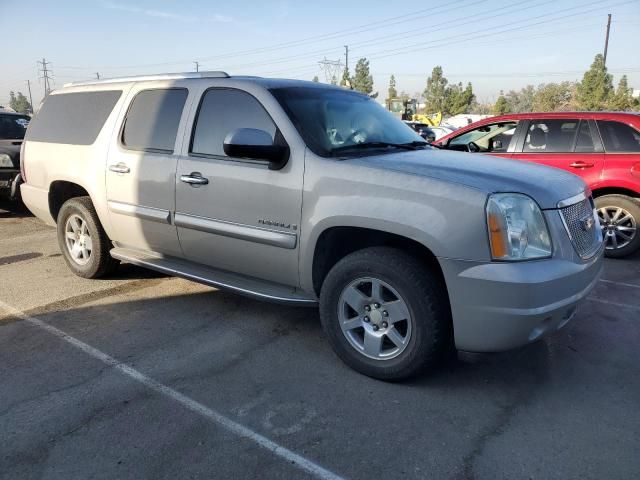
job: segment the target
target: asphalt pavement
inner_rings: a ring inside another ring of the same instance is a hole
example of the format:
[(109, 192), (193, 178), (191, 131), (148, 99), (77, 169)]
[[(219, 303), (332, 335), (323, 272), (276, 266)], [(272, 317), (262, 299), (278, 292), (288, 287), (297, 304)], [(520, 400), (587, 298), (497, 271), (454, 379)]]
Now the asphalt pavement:
[(84, 280), (71, 274), (60, 255), (54, 231), (30, 215), (0, 203), (0, 479), (161, 479), (165, 478), (266, 479), (328, 478), (375, 479), (636, 479), (640, 474), (640, 255), (622, 260), (607, 260), (602, 280), (567, 327), (538, 343), (504, 354), (462, 356), (430, 374), (409, 382), (390, 384), (367, 378), (349, 369), (336, 357), (322, 335), (317, 310), (262, 303), (179, 279), (125, 265), (108, 280)]

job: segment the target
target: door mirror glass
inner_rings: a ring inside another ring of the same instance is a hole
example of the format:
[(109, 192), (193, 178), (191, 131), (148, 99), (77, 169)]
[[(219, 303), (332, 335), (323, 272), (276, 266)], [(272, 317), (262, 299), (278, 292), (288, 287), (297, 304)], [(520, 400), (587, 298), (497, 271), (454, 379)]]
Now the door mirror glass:
[(287, 162), (289, 155), (289, 150), (287, 146), (277, 145), (269, 133), (263, 130), (251, 128), (240, 128), (230, 132), (225, 138), (223, 146), (225, 154), (230, 157), (260, 160), (265, 160), (269, 162), (269, 168), (276, 170), (282, 168)]

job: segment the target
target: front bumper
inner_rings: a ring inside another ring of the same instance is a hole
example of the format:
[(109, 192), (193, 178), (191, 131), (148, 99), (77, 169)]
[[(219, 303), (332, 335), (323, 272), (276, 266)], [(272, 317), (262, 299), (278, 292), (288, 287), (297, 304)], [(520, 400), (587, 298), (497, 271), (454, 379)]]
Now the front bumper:
[(0, 196), (10, 196), (15, 190), (14, 185), (16, 184), (16, 180), (20, 178), (20, 172), (18, 169), (4, 168), (0, 170)]
[(447, 284), (452, 311), (456, 347), (460, 350), (475, 352), (498, 352), (525, 345), (563, 327), (575, 314), (578, 303), (588, 295), (597, 282), (602, 270), (602, 250), (589, 261), (577, 262), (560, 258), (524, 262), (504, 263), (491, 262), (485, 263), (439, 258)]

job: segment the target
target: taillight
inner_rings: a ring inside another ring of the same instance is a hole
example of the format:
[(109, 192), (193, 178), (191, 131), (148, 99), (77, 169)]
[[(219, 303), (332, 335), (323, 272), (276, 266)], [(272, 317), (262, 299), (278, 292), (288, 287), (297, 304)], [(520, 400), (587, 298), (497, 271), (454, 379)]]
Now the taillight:
[(25, 142), (23, 141), (21, 145), (20, 154), (20, 169), (22, 180), (22, 181), (26, 183), (27, 179), (26, 180), (25, 163), (25, 157), (24, 153), (25, 149)]

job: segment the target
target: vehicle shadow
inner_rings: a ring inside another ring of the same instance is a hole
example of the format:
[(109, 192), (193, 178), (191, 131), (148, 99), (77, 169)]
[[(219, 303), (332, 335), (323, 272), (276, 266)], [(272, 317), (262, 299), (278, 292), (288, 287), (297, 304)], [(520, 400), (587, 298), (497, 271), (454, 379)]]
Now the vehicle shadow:
[(0, 218), (17, 218), (15, 219), (34, 217), (34, 216), (26, 207), (23, 203), (10, 201), (6, 199), (0, 199)]

